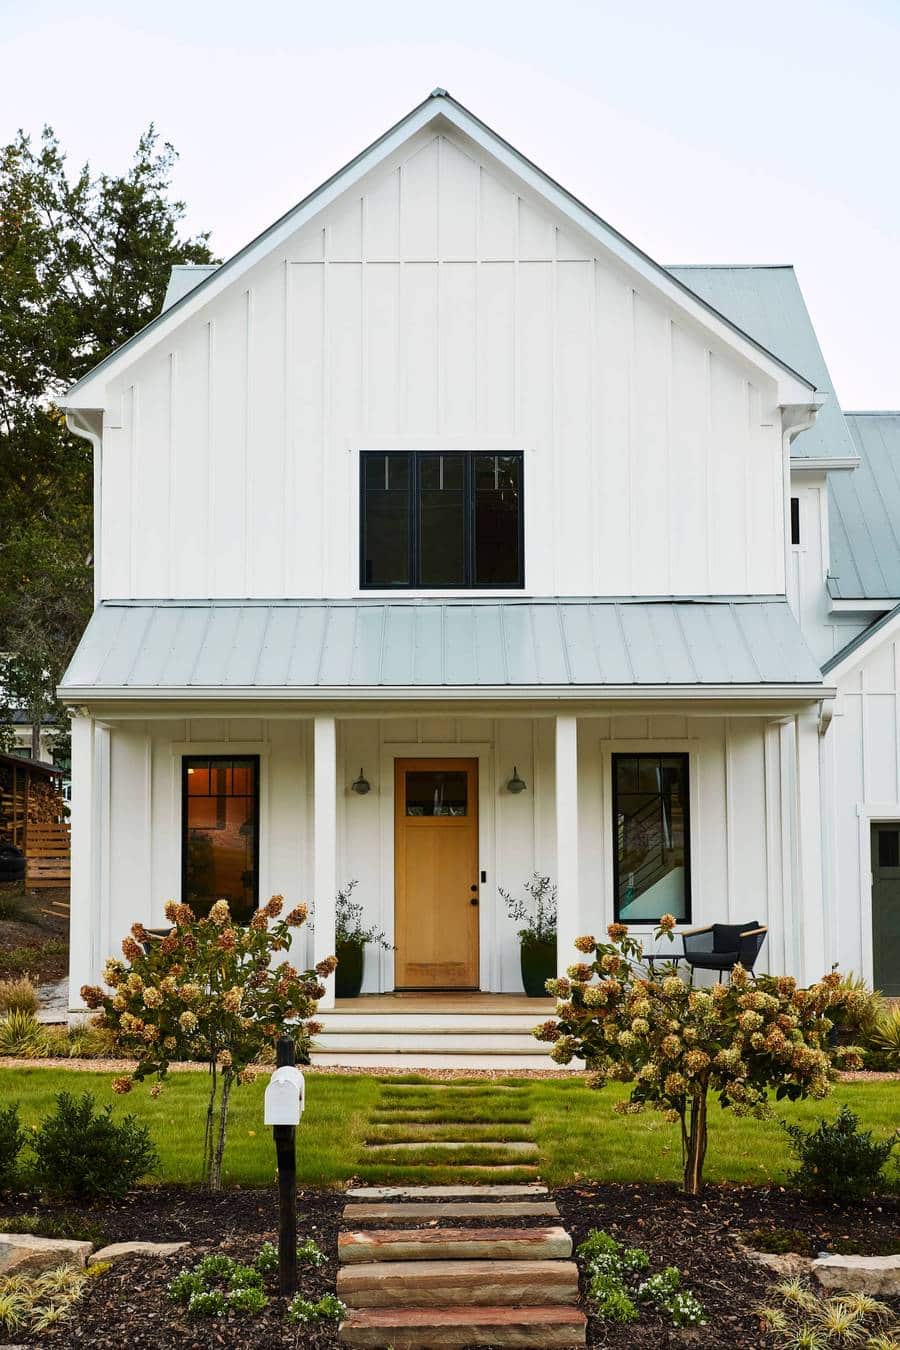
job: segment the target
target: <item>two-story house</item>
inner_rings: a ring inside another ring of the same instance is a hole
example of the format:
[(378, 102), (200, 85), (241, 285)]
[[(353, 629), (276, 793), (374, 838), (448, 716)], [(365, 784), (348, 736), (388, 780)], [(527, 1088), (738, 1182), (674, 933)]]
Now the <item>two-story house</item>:
[[(835, 962), (897, 984), (897, 900), (873, 903), (869, 841), (874, 830), (886, 881), (900, 834), (896, 614), (871, 635), (866, 627), (900, 601), (900, 555), (886, 506), (878, 548), (866, 535), (867, 508), (889, 455), (872, 418), (843, 419), (791, 269), (667, 268), (655, 262), (440, 89), (240, 252), (218, 268), (176, 269), (162, 313), (68, 392), (68, 424), (95, 445), (97, 607), (60, 690), (73, 712), (72, 1005), (134, 920), (156, 927), (171, 895), (201, 907), (224, 894), (245, 917), (273, 892), (317, 903), (310, 957), (334, 950), (334, 893), (347, 880), (395, 950), (369, 949), (364, 991), (521, 991), (516, 929), (497, 893), (541, 870), (559, 883), (559, 968), (575, 960), (574, 937), (620, 919), (645, 932), (667, 911), (683, 926), (752, 919), (770, 929), (761, 964), (811, 981)], [(330, 1026), (365, 1031), (376, 1025), (374, 1009)], [(881, 926), (894, 934), (890, 962), (874, 957)], [(841, 565), (828, 572), (837, 530)]]

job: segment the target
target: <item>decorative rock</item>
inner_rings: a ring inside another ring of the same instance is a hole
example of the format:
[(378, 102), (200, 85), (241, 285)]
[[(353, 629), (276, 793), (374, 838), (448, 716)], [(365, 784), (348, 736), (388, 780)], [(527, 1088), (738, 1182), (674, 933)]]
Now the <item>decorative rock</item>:
[(468, 1260), (378, 1262), (340, 1267), (337, 1278), (337, 1296), (352, 1307), (400, 1307), (425, 1308), (431, 1307), (524, 1305), (539, 1306), (577, 1303), (578, 1294), (578, 1271), (574, 1262), (553, 1260), (490, 1261)]
[(572, 1253), (572, 1240), (563, 1227), (521, 1228), (452, 1228), (360, 1231), (339, 1234), (338, 1253), (341, 1264), (355, 1264), (367, 1262), (452, 1259), (513, 1260), (531, 1259), (548, 1260), (569, 1258)]
[(817, 1259), (811, 1265), (812, 1274), (825, 1289), (838, 1292), (860, 1292), (874, 1296), (900, 1296), (900, 1253), (886, 1256), (834, 1255)]
[(347, 1345), (361, 1347), (383, 1347), (387, 1345), (403, 1350), (424, 1346), (463, 1346), (480, 1345), (546, 1348), (585, 1345), (585, 1315), (575, 1307), (488, 1307), (370, 1309), (350, 1310), (340, 1329), (340, 1340)]
[(741, 1255), (751, 1262), (770, 1270), (782, 1278), (789, 1278), (809, 1274), (814, 1259), (794, 1252), (778, 1253), (770, 1253), (759, 1251), (746, 1245), (742, 1240), (736, 1239), (735, 1244)]
[(554, 1201), (509, 1201), (490, 1202), (464, 1201), (459, 1203), (422, 1202), (377, 1204), (359, 1203), (348, 1203), (344, 1210), (344, 1218), (349, 1224), (364, 1221), (422, 1220), (455, 1218), (481, 1218), (490, 1220), (529, 1217), (548, 1218), (559, 1218), (559, 1211)]
[(0, 1275), (39, 1274), (66, 1264), (73, 1266), (84, 1267), (92, 1250), (91, 1242), (39, 1237), (29, 1234), (0, 1234)]
[(98, 1250), (89, 1257), (87, 1263), (88, 1267), (100, 1263), (112, 1263), (131, 1256), (148, 1256), (162, 1258), (170, 1256), (188, 1246), (187, 1242), (158, 1243), (146, 1241), (117, 1242)]

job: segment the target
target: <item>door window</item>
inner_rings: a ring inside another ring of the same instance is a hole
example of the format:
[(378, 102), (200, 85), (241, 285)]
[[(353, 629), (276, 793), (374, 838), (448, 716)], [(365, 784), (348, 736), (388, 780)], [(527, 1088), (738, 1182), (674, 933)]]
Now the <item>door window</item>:
[(468, 814), (467, 786), (469, 778), (465, 772), (437, 770), (433, 771), (409, 771), (406, 776), (405, 815), (412, 817), (433, 817), (446, 816), (463, 817)]

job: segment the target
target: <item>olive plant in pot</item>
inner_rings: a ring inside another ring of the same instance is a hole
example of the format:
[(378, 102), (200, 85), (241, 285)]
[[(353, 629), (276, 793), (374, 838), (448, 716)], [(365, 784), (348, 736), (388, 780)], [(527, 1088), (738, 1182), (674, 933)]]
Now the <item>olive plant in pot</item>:
[(378, 945), (385, 950), (393, 950), (393, 946), (387, 939), (383, 931), (375, 926), (364, 926), (364, 906), (352, 900), (352, 894), (358, 883), (354, 878), (337, 891), (335, 913), (335, 952), (338, 962), (336, 974), (335, 994), (336, 998), (353, 998), (359, 995), (363, 979), (366, 946), (370, 944)]
[(529, 998), (546, 996), (546, 980), (556, 977), (557, 899), (557, 885), (548, 877), (536, 872), (524, 884), (524, 897), (517, 897), (500, 887), (499, 892), (505, 903), (509, 917), (524, 925), (519, 929), (521, 973), (524, 989)]

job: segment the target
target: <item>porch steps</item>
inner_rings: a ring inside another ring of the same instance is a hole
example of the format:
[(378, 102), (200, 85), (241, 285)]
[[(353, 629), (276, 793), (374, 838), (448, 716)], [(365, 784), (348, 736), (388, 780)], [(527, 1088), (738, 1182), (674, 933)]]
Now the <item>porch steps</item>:
[[(585, 1344), (586, 1318), (578, 1307), (578, 1271), (572, 1259), (572, 1239), (559, 1223), (556, 1206), (539, 1183), (514, 1186), (356, 1187), (350, 1195), (381, 1202), (370, 1206), (351, 1199), (344, 1209), (345, 1222), (384, 1215), (407, 1222), (406, 1228), (355, 1228), (339, 1236), (337, 1294), (348, 1306), (339, 1334), (342, 1344), (353, 1347), (492, 1346), (553, 1347), (578, 1346)], [(544, 1226), (520, 1227), (496, 1224), (496, 1218), (535, 1218), (536, 1208), (558, 1221)], [(465, 1227), (441, 1222), (459, 1216), (467, 1221)], [(412, 1195), (428, 1196), (420, 1203), (409, 1203)], [(532, 1199), (498, 1199), (511, 1193)], [(410, 1220), (428, 1227), (409, 1227)]]

